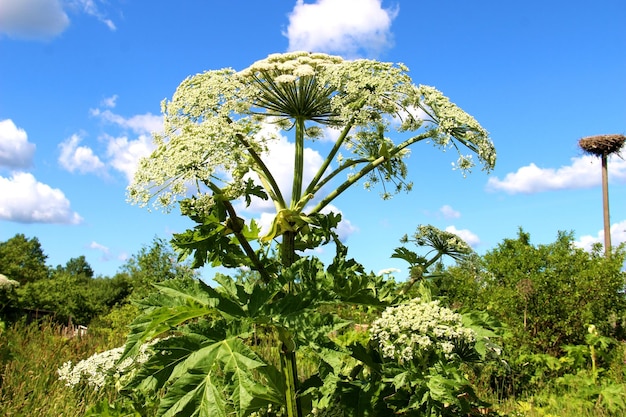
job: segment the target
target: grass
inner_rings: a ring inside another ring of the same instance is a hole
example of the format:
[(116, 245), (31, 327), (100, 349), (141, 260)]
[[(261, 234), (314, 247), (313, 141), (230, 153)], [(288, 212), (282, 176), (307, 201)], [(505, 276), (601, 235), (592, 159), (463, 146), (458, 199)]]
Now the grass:
[[(66, 386), (57, 377), (57, 369), (67, 361), (77, 362), (96, 352), (113, 348), (111, 338), (88, 334), (81, 337), (67, 338), (62, 335), (61, 327), (49, 322), (27, 324), (19, 322), (0, 333), (0, 415), (7, 417), (29, 416), (46, 417), (70, 416), (74, 417), (82, 415), (85, 409), (100, 399), (113, 395), (113, 392), (95, 392), (88, 389), (78, 393)], [(121, 334), (117, 345), (124, 343)]]

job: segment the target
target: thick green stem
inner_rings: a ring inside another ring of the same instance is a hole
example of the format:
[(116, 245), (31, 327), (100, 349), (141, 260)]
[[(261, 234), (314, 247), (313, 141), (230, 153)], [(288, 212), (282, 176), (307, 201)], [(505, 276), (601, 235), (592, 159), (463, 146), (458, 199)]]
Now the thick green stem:
[(254, 267), (261, 276), (262, 280), (266, 283), (270, 282), (271, 278), (263, 265), (257, 256), (256, 253), (242, 232), (243, 228), (244, 220), (238, 218), (234, 209), (234, 208), (230, 202), (226, 201), (224, 204), (231, 220), (231, 229), (246, 254), (253, 264)]
[(295, 151), (294, 172), (294, 176), (292, 192), (292, 198), (290, 207), (293, 208), (298, 204), (302, 196), (302, 191), (304, 164), (304, 137), (305, 123), (304, 118), (298, 117), (295, 121)]
[[(244, 221), (238, 217), (234, 208), (229, 200), (223, 200), (224, 207), (225, 207), (230, 219), (230, 228), (237, 239), (240, 245), (261, 276), (264, 282), (270, 282), (271, 278), (263, 265), (248, 241), (242, 233)], [(210, 181), (204, 181), (205, 185), (211, 189), (214, 194), (218, 195), (224, 193), (217, 185)]]
[(295, 352), (287, 349), (284, 343), (281, 349), (281, 355), (280, 362), (282, 370), (285, 376), (286, 386), (286, 401), (287, 415), (290, 417), (302, 417), (302, 412), (299, 399), (297, 396), (297, 380), (298, 382), (296, 363)]
[[(302, 417), (302, 408), (297, 393), (298, 386), (297, 365), (295, 351), (295, 345), (291, 335), (284, 335), (281, 348), (280, 358), (281, 370), (285, 378), (286, 386), (286, 401), (287, 413), (289, 417)], [(284, 268), (290, 266), (295, 262), (295, 242), (296, 232), (287, 232), (283, 234), (281, 249), (281, 260)], [(289, 283), (288, 291), (292, 292), (292, 283)]]

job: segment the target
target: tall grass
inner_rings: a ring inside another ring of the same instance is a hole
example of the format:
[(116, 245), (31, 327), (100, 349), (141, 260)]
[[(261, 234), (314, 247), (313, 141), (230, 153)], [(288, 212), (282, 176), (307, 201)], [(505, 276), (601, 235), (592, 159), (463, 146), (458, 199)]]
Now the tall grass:
[(95, 392), (90, 389), (78, 392), (67, 387), (58, 378), (57, 369), (67, 361), (78, 362), (94, 353), (112, 348), (112, 344), (122, 345), (123, 341), (122, 335), (116, 342), (110, 337), (88, 334), (83, 336), (70, 338), (63, 336), (61, 327), (50, 322), (26, 324), (19, 321), (0, 334), (0, 416), (11, 417), (25, 416), (48, 417), (69, 416), (74, 417), (82, 415), (87, 408), (98, 400), (114, 395), (112, 391)]

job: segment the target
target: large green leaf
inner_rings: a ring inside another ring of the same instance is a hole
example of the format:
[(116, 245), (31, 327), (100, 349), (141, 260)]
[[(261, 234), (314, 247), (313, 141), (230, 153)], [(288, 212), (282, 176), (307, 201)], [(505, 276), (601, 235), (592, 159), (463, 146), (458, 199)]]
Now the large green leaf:
[(176, 367), (181, 364), (194, 352), (199, 350), (207, 340), (206, 336), (190, 333), (180, 337), (171, 337), (163, 340), (155, 344), (153, 348), (156, 353), (149, 358), (142, 366), (139, 371), (123, 388), (122, 392), (127, 394), (136, 390), (151, 392), (155, 392), (164, 387)]
[(181, 363), (177, 365), (168, 380), (170, 387), (161, 401), (158, 416), (195, 416), (204, 417), (233, 415), (244, 416), (271, 403), (282, 404), (285, 395), (281, 392), (282, 383), (277, 378), (278, 372), (270, 366), (264, 363), (259, 356), (248, 347), (237, 337), (230, 337), (202, 348), (192, 353)]
[(144, 301), (144, 312), (134, 320), (131, 326), (131, 331), (127, 339), (125, 350), (120, 361), (136, 354), (143, 343), (156, 337), (190, 320), (214, 314), (214, 307), (220, 302), (208, 291), (209, 287), (197, 279), (191, 283), (187, 280), (169, 280), (157, 286), (161, 296), (151, 296), (148, 301)]

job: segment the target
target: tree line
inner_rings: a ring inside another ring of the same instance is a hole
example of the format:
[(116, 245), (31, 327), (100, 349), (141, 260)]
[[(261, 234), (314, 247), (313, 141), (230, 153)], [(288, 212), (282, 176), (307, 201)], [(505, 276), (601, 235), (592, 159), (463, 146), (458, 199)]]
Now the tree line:
[(7, 322), (34, 316), (51, 316), (56, 322), (89, 325), (94, 319), (101, 319), (115, 310), (130, 305), (131, 300), (144, 298), (151, 290), (154, 283), (173, 278), (193, 277), (198, 274), (184, 263), (179, 263), (175, 254), (168, 243), (160, 238), (154, 238), (151, 244), (143, 247), (126, 261), (113, 277), (97, 276), (91, 266), (83, 255), (68, 260), (64, 265), (50, 266), (46, 263), (48, 258), (37, 237), (28, 237), (23, 234), (18, 234), (0, 244), (0, 272), (12, 285), (7, 284), (0, 289), (0, 320)]

